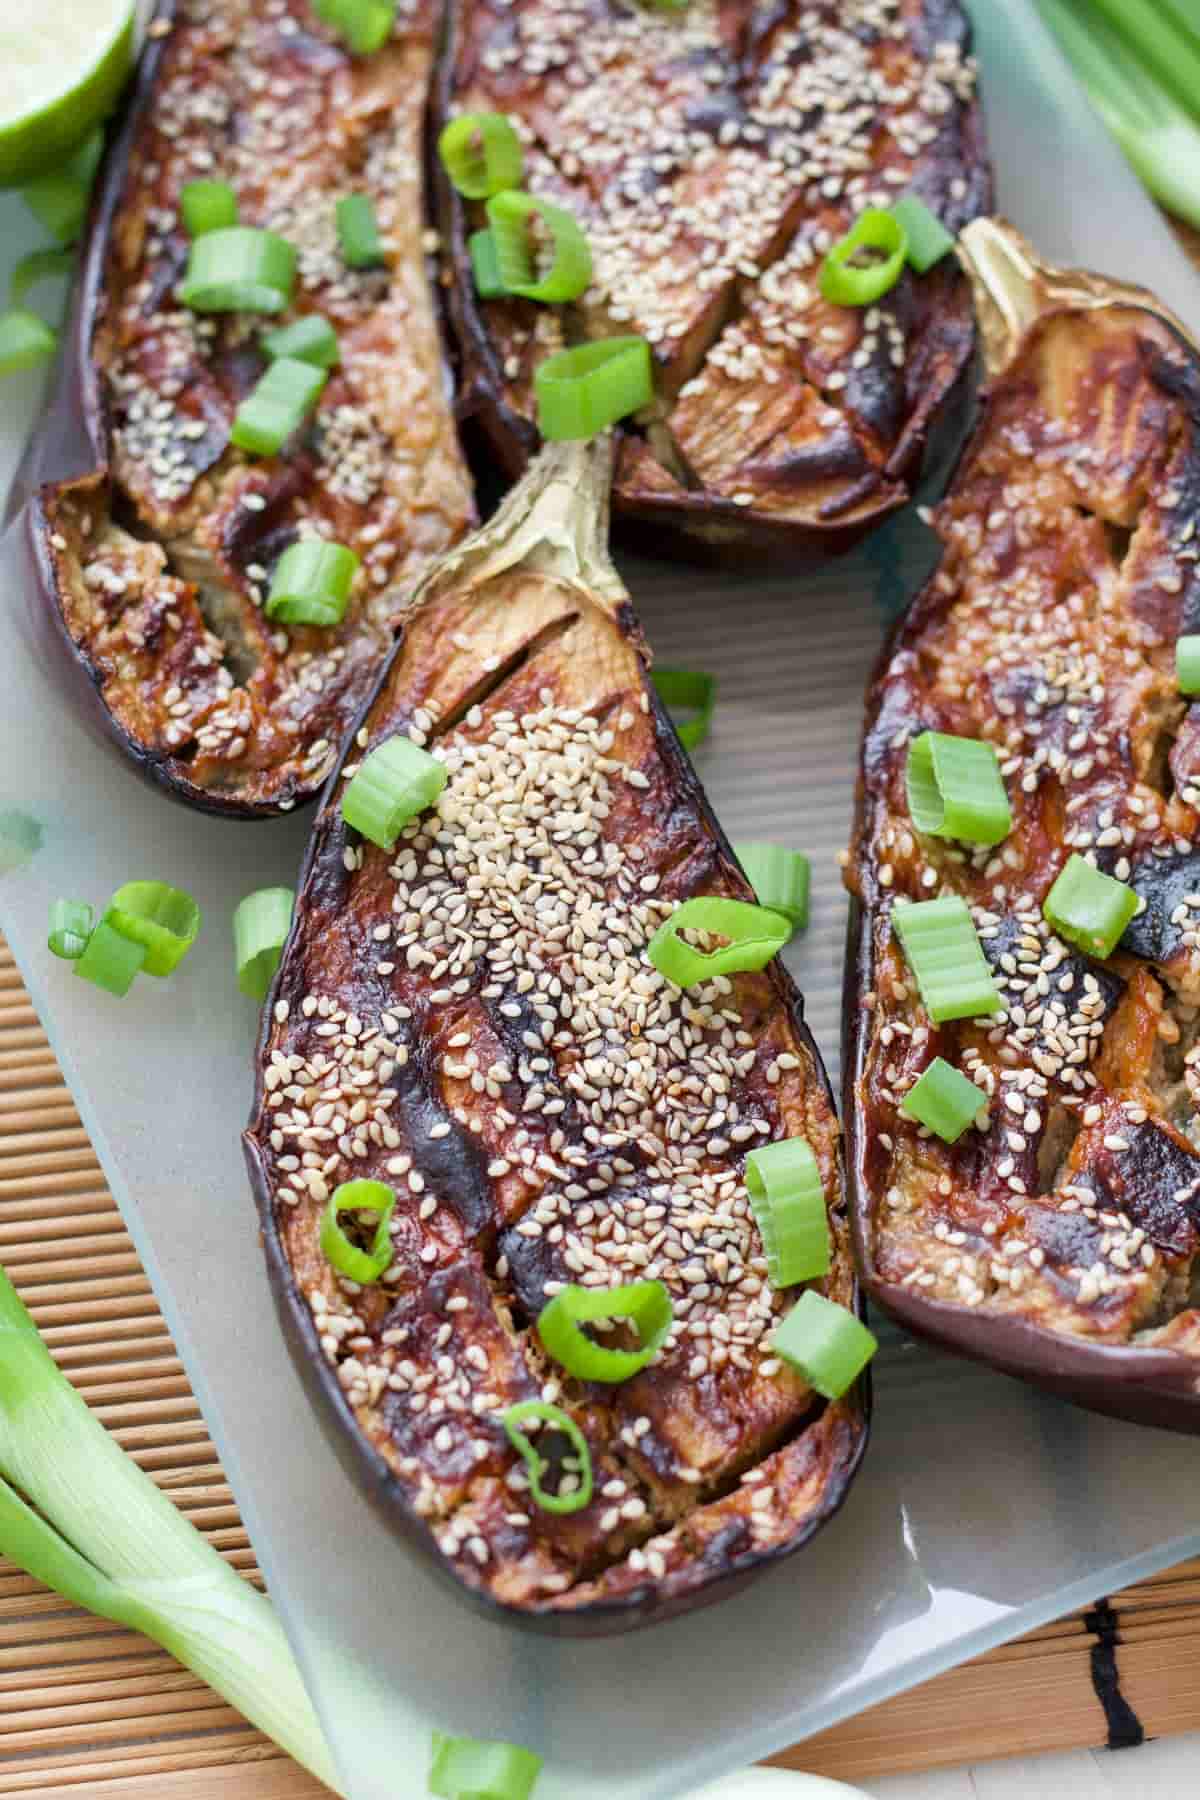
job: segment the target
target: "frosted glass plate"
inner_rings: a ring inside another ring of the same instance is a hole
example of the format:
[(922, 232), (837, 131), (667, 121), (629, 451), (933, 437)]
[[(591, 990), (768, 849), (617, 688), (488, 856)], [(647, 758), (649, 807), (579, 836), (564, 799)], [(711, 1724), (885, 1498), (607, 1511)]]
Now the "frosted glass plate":
[[(201, 819), (151, 794), (119, 760), (103, 756), (59, 706), (21, 637), (20, 577), (10, 551), (0, 592), (0, 810), (17, 804), (42, 822), (45, 844), (28, 869), (0, 877), (0, 916), (173, 1330), (355, 1800), (421, 1795), (431, 1726), (522, 1739), (549, 1758), (538, 1800), (667, 1800), (1200, 1547), (1196, 1524), (1194, 1443), (1094, 1418), (884, 1332), (873, 1446), (845, 1511), (808, 1551), (723, 1607), (620, 1641), (558, 1645), (477, 1620), (435, 1585), (386, 1534), (327, 1451), (285, 1353), (268, 1296), (237, 1138), (248, 1108), (254, 1009), (235, 993), (230, 958), (231, 908), (250, 887), (293, 879), (304, 822), (252, 827)], [(814, 926), (791, 957), (831, 1069), (836, 1064), (843, 905), (835, 857), (847, 829), (862, 689), (888, 614), (928, 560), (927, 536), (913, 519), (817, 578), (745, 580), (666, 566), (632, 565), (629, 577), (660, 659), (717, 669), (723, 698), (701, 771), (732, 835), (800, 843), (815, 856)], [(1002, 207), (1049, 255), (1142, 280), (1200, 327), (1200, 283), (1087, 109), (1027, 3), (977, 0), (976, 13)], [(194, 891), (207, 917), (201, 944), (169, 987), (143, 981), (122, 1005), (74, 980), (43, 948), (47, 902), (59, 892), (101, 899), (129, 874), (163, 874)], [(4, 385), (4, 481), (38, 397), (33, 379)], [(5, 199), (0, 215), (4, 261), (15, 260), (34, 240), (18, 205)]]

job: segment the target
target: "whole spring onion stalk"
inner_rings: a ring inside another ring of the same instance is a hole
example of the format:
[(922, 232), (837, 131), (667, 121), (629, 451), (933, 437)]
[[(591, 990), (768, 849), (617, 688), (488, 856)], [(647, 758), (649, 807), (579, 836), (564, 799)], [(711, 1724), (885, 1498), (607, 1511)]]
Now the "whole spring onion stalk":
[(6, 1273), (0, 1268), (0, 1493), (0, 1552), (78, 1606), (153, 1638), (336, 1792), (338, 1782), (323, 1736), (280, 1625), (268, 1600), (231, 1568), (96, 1420), (52, 1359)]

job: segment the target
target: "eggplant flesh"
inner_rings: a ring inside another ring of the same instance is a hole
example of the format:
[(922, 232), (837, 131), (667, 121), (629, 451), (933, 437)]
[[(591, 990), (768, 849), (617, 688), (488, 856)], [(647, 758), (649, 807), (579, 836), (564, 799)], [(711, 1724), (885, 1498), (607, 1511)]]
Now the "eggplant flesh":
[[(743, 1178), (746, 1151), (771, 1139), (803, 1134), (820, 1162), (835, 1251), (825, 1293), (856, 1306), (833, 1100), (794, 987), (779, 962), (681, 993), (650, 965), (644, 945), (680, 901), (698, 893), (753, 898), (650, 683), (641, 632), (605, 548), (611, 445), (602, 441), (544, 451), (489, 526), (437, 565), (416, 596), (391, 663), (325, 795), (301, 880), (293, 927), (264, 1016), (256, 1103), (245, 1141), (277, 1302), (296, 1356), (338, 1447), (393, 1524), (482, 1606), (546, 1630), (618, 1632), (714, 1598), (806, 1541), (842, 1500), (865, 1445), (866, 1383), (829, 1405), (768, 1350), (765, 1338), (796, 1295), (772, 1290)], [(675, 1326), (652, 1365), (620, 1386), (578, 1381), (545, 1356), (534, 1326), (544, 1302), (563, 1284), (610, 1286), (661, 1278), (672, 1295)], [(399, 732), (443, 758), (450, 776), (437, 805), (407, 827), (390, 854), (362, 840), (341, 818), (342, 787), (366, 751)], [(587, 1438), (596, 1480), (592, 1503), (567, 1517), (538, 1509), (500, 1420), (511, 1404), (540, 1396), (567, 1409)], [(338, 1183), (373, 1176), (394, 1186), (393, 1261), (379, 1282), (359, 1290), (339, 1277), (319, 1249), (321, 1210)]]
[[(253, 818), (287, 810), (321, 791), (342, 737), (387, 657), (404, 594), (432, 557), (456, 541), (473, 521), (473, 498), (454, 427), (452, 399), (432, 297), (424, 223), (424, 137), (429, 84), (441, 14), (438, 0), (410, 5), (389, 44), (369, 59), (355, 58), (316, 22), (307, 0), (210, 0), (159, 9), (129, 106), (100, 174), (72, 327), (48, 413), (25, 469), (26, 519), (47, 635), (65, 662), (72, 690), (151, 780), (202, 809)], [(199, 177), (227, 181), (236, 192), (241, 223), (275, 230), (298, 248), (294, 303), (284, 315), (193, 314), (175, 299), (190, 249), (179, 213), (180, 188)], [(275, 456), (252, 460), (229, 445), (235, 411), (267, 367), (260, 334), (311, 312), (327, 317), (339, 337), (340, 359), (311, 418)], [(272, 624), (263, 610), (275, 562), (298, 537), (317, 534), (349, 546), (362, 558), (344, 621), (332, 629)], [(335, 202), (351, 190), (371, 197), (386, 245), (386, 267), (351, 270), (340, 255)]]
[(653, 544), (695, 551), (751, 546), (805, 560), (846, 548), (909, 499), (931, 440), (951, 437), (974, 343), (968, 284), (951, 256), (922, 277), (910, 271), (875, 307), (840, 307), (821, 299), (816, 276), (824, 254), (862, 210), (912, 190), (955, 232), (990, 205), (990, 180), (966, 21), (955, 0), (699, 0), (681, 10), (630, 6), (618, 0), (452, 0), (438, 113), (497, 110), (514, 119), (525, 145), (525, 187), (574, 211), (593, 248), (594, 282), (578, 304), (551, 309), (520, 299), (480, 300), (474, 289), (467, 238), (486, 222), (482, 204), (464, 203), (439, 171), (437, 188), (465, 415), (476, 414), (509, 472), (520, 469), (537, 445), (533, 372), (544, 356), (571, 343), (636, 331), (648, 337), (656, 360), (656, 402), (621, 434), (615, 489), (617, 516)]
[[(981, 220), (964, 234), (992, 370), (978, 425), (932, 525), (944, 544), (940, 565), (892, 636), (869, 690), (857, 817), (847, 880), (855, 900), (846, 979), (847, 1080), (844, 1100), (856, 1251), (867, 1290), (909, 1329), (1102, 1412), (1182, 1430), (1200, 1430), (1200, 1068), (1200, 743), (1197, 708), (1178, 692), (1175, 640), (1200, 624), (1200, 349), (1150, 294), (1040, 265), (1012, 229)], [(918, 834), (909, 819), (904, 776), (910, 742), (928, 728), (994, 744), (1013, 809), (1012, 834), (991, 850)], [(893, 906), (946, 893), (966, 898), (1005, 1008), (996, 1017), (932, 1025), (892, 928)], [(1042, 915), (1043, 900), (1072, 851), (1136, 890), (1144, 905), (1110, 959), (1099, 963), (1060, 939)], [(984, 1114), (951, 1146), (902, 1113), (904, 1096), (937, 1055), (961, 1069), (990, 1096)]]

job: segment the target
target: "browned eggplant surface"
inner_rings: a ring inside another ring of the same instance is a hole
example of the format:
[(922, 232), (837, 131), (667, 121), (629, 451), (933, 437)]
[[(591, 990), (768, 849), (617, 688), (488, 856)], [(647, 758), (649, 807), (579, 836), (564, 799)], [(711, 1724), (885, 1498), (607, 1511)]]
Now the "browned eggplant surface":
[[(871, 687), (849, 884), (859, 903), (847, 974), (848, 1082), (846, 1100), (859, 1261), (871, 1292), (911, 1328), (1111, 1413), (1192, 1430), (1200, 1424), (1200, 932), (1200, 711), (1178, 692), (1176, 637), (1200, 628), (1200, 353), (1149, 295), (1038, 267), (1015, 234), (982, 222), (968, 230), (995, 373), (973, 441), (933, 524), (944, 545), (940, 566), (897, 631)], [(919, 835), (910, 822), (904, 783), (908, 744), (927, 728), (991, 742), (999, 756), (1014, 816), (1011, 836), (991, 851)], [(997, 1016), (935, 1027), (924, 1010), (891, 923), (894, 904), (944, 894), (966, 898), (1005, 1010)], [(1143, 904), (1114, 955), (1098, 963), (1059, 938), (1043, 918), (1042, 901), (1072, 851), (1135, 888)], [(918, 1127), (899, 1107), (936, 1055), (956, 1065), (991, 1097), (983, 1118), (952, 1146)]]
[(644, 333), (655, 351), (657, 403), (621, 440), (615, 498), (620, 514), (709, 545), (752, 543), (817, 554), (844, 547), (908, 498), (926, 442), (971, 358), (973, 335), (968, 286), (951, 257), (922, 278), (910, 273), (874, 308), (842, 308), (822, 300), (816, 280), (822, 257), (861, 210), (914, 190), (953, 232), (988, 206), (990, 185), (965, 17), (954, 0), (703, 0), (669, 11), (618, 0), (451, 0), (451, 46), (441, 90), (441, 114), (497, 109), (514, 119), (525, 143), (527, 188), (574, 210), (594, 250), (594, 283), (576, 307), (548, 309), (520, 299), (481, 302), (474, 292), (465, 238), (484, 221), (441, 181), (442, 221), (453, 273), (451, 309), (460, 345), (465, 409), (477, 410), (508, 468), (518, 468), (536, 445), (533, 369), (567, 343), (628, 332)]
[[(46, 433), (83, 399), (91, 441), (86, 474), (43, 489), (35, 513), (47, 597), (86, 684), (97, 690), (111, 730), (151, 776), (180, 797), (215, 810), (253, 815), (286, 809), (316, 793), (391, 644), (400, 598), (431, 557), (457, 540), (472, 518), (472, 497), (460, 457), (427, 272), (423, 222), (423, 145), (426, 99), (441, 6), (434, 0), (407, 6), (391, 42), (371, 58), (354, 59), (317, 22), (306, 0), (184, 0), (152, 35), (124, 132), (110, 151), (93, 220), (79, 311)], [(227, 181), (236, 191), (242, 224), (266, 227), (299, 247), (294, 307), (280, 316), (192, 313), (176, 299), (189, 251), (178, 208), (181, 187), (199, 178)], [(234, 412), (267, 366), (257, 343), (262, 331), (314, 312), (334, 325), (342, 354), (309, 425), (272, 458), (252, 459), (229, 445)], [(343, 623), (331, 629), (274, 626), (262, 609), (273, 566), (291, 541), (317, 533), (349, 546), (363, 559)], [(354, 270), (342, 259), (334, 214), (337, 198), (351, 191), (371, 196), (386, 245), (386, 268)]]
[[(439, 565), (420, 592), (387, 675), (325, 800), (300, 885), (294, 926), (265, 1019), (258, 1097), (246, 1144), (278, 1300), (296, 1349), (340, 1440), (386, 1512), (474, 1594), (522, 1618), (574, 1630), (621, 1629), (708, 1598), (805, 1541), (840, 1502), (861, 1454), (866, 1426), (862, 1391), (827, 1405), (764, 1342), (795, 1294), (773, 1292), (742, 1175), (747, 1150), (802, 1133), (819, 1158), (836, 1250), (825, 1292), (851, 1307), (857, 1302), (843, 1211), (838, 1129), (827, 1084), (794, 987), (780, 963), (680, 992), (648, 962), (646, 941), (682, 899), (700, 893), (753, 898), (649, 682), (641, 633), (604, 547), (609, 448), (600, 443), (545, 451), (490, 526)], [(660, 1278), (672, 1296), (675, 1326), (654, 1363), (615, 1387), (575, 1380), (545, 1356), (532, 1322), (564, 1283), (603, 1287)], [(400, 731), (443, 757), (450, 777), (437, 805), (408, 826), (391, 854), (365, 843), (341, 820), (341, 785), (365, 750)], [(513, 1403), (541, 1398), (564, 1407), (586, 1435), (595, 1472), (594, 1500), (569, 1517), (538, 1509), (499, 1420)], [(332, 1270), (318, 1244), (322, 1208), (336, 1184), (362, 1175), (395, 1185), (394, 1262), (378, 1283), (357, 1290)]]

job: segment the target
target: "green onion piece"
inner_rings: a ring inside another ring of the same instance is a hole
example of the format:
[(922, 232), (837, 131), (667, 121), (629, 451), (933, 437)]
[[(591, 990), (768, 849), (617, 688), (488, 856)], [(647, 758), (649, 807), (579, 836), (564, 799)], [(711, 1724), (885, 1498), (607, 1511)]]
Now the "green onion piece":
[(23, 308), (15, 308), (0, 313), (0, 377), (31, 367), (53, 355), (58, 345), (57, 333), (36, 314)]
[(955, 239), (931, 210), (914, 194), (905, 194), (888, 209), (904, 229), (907, 239), (907, 262), (919, 273), (925, 273), (954, 249)]
[(805, 1139), (797, 1137), (767, 1145), (750, 1153), (746, 1158), (745, 1181), (764, 1247), (771, 1285), (778, 1289), (828, 1273), (831, 1262), (831, 1245), (824, 1193), (816, 1157)]
[(877, 1339), (850, 1311), (809, 1288), (769, 1338), (769, 1349), (798, 1370), (816, 1392), (833, 1401), (847, 1391), (878, 1349)]
[(266, 617), (290, 624), (307, 624), (326, 627), (338, 624), (344, 618), (352, 585), (360, 564), (358, 556), (347, 547), (318, 538), (303, 538), (285, 549), (275, 569), (265, 607)]
[[(572, 301), (584, 293), (591, 281), (593, 267), (590, 246), (575, 217), (568, 210), (531, 195), (509, 189), (492, 195), (486, 209), (503, 285), (507, 292), (527, 299), (549, 303)], [(539, 273), (541, 263), (540, 250), (550, 254), (549, 266)]]
[(74, 973), (121, 998), (128, 992), (136, 975), (146, 962), (147, 949), (145, 944), (130, 938), (103, 918), (91, 934), (81, 956), (74, 961)]
[(87, 903), (60, 898), (51, 904), (48, 948), (56, 957), (73, 961), (82, 956), (94, 925), (93, 908)]
[(928, 1128), (949, 1144), (955, 1144), (989, 1101), (989, 1096), (956, 1068), (938, 1056), (926, 1069), (903, 1099), (900, 1109), (903, 1114)]
[(965, 901), (960, 896), (945, 896), (931, 901), (896, 904), (891, 915), (893, 928), (901, 943), (930, 1019), (937, 1023), (989, 1014), (1003, 1009), (1003, 1000), (997, 991)]
[[(378, 1280), (391, 1263), (393, 1255), (389, 1224), (397, 1200), (393, 1187), (377, 1180), (360, 1179), (343, 1183), (336, 1188), (322, 1214), (320, 1229), (320, 1247), (328, 1262), (343, 1275), (361, 1285), (368, 1285)], [(377, 1215), (377, 1223), (369, 1252), (357, 1247), (344, 1233), (339, 1222), (339, 1214), (348, 1212), (369, 1212)]]
[(451, 1737), (434, 1731), (432, 1761), (428, 1779), (428, 1792), (438, 1800), (530, 1800), (544, 1761), (528, 1749), (510, 1743)]
[(238, 311), (272, 313), (284, 310), (292, 297), (298, 256), (293, 244), (268, 230), (243, 226), (233, 226), (209, 231), (192, 241), (187, 272), (178, 294), (182, 304), (198, 312)]
[(75, 256), (72, 250), (62, 247), (49, 247), (32, 252), (20, 260), (13, 271), (10, 286), (10, 297), (13, 305), (19, 307), (33, 287), (46, 280), (70, 276), (75, 266)]
[(1072, 853), (1043, 902), (1043, 916), (1058, 934), (1092, 955), (1105, 959), (1112, 953), (1138, 907), (1138, 895), (1130, 886), (1098, 870), (1077, 853)]
[(471, 234), (468, 240), (468, 248), (471, 260), (475, 288), (481, 298), (490, 299), (503, 297), (506, 292), (502, 278), (493, 235), (488, 229), (482, 229)]
[[(679, 988), (688, 988), (715, 976), (760, 969), (775, 956), (792, 935), (790, 925), (783, 916), (750, 903), (718, 897), (701, 897), (683, 902), (663, 924), (646, 947), (650, 962)], [(729, 944), (706, 953), (683, 941), (678, 934), (684, 928), (727, 937)]]
[(996, 753), (991, 743), (927, 730), (910, 743), (906, 772), (908, 806), (914, 826), (923, 833), (989, 847), (1001, 842), (1012, 830), (1012, 815)]
[(186, 183), (180, 191), (180, 212), (187, 234), (194, 239), (213, 231), (226, 229), (238, 226), (239, 212), (237, 199), (233, 188), (226, 182), (202, 179)]
[(501, 113), (466, 113), (449, 121), (439, 135), (438, 153), (444, 169), (458, 192), (468, 199), (486, 199), (507, 189), (518, 189), (523, 173), (523, 155), (520, 140), (509, 118)]
[(344, 791), (341, 811), (346, 824), (380, 847), (390, 851), (406, 823), (434, 803), (447, 783), (447, 767), (400, 733), (385, 741), (365, 757)]
[(38, 179), (21, 190), (24, 202), (42, 227), (62, 245), (73, 245), (81, 234), (86, 218), (94, 179), (104, 150), (103, 130), (98, 129), (66, 161), (61, 169)]
[(623, 336), (595, 341), (550, 355), (536, 368), (535, 377), (539, 432), (548, 441), (590, 438), (653, 400), (653, 373), (649, 343), (640, 336)]
[(258, 890), (245, 897), (236, 907), (233, 922), (237, 976), (240, 991), (261, 1003), (266, 998), (291, 927), (294, 905), (294, 893), (290, 888), (277, 887)]
[[(603, 1290), (570, 1284), (553, 1296), (541, 1310), (536, 1326), (545, 1351), (569, 1373), (581, 1379), (609, 1383), (625, 1382), (651, 1363), (672, 1329), (673, 1311), (669, 1292), (660, 1280), (649, 1280)], [(636, 1328), (641, 1347), (635, 1351), (615, 1349), (598, 1344), (580, 1328), (583, 1322), (612, 1319), (627, 1320)]]
[[(593, 1467), (587, 1440), (573, 1419), (558, 1407), (545, 1402), (532, 1400), (516, 1404), (503, 1414), (501, 1422), (510, 1442), (524, 1461), (529, 1475), (531, 1497), (542, 1510), (560, 1515), (569, 1515), (584, 1509), (590, 1503), (593, 1492)], [(576, 1476), (576, 1485), (552, 1494), (542, 1487), (542, 1478), (551, 1466), (519, 1427), (532, 1418), (545, 1423), (566, 1436), (572, 1448), (576, 1469), (567, 1472)]]
[(821, 294), (834, 304), (863, 307), (873, 304), (897, 284), (903, 272), (908, 248), (907, 234), (903, 225), (892, 213), (876, 209), (867, 209), (859, 217), (849, 232), (830, 249), (821, 267), (819, 283)]
[(289, 357), (281, 357), (273, 362), (238, 408), (230, 434), (231, 443), (250, 454), (264, 456), (277, 454), (289, 438), (301, 427), (319, 399), (327, 379), (326, 370)]
[(774, 844), (749, 843), (735, 846), (735, 853), (760, 905), (787, 918), (794, 932), (803, 930), (808, 926), (811, 871), (809, 859), (801, 853)]
[(1178, 639), (1176, 647), (1176, 658), (1177, 680), (1180, 691), (1186, 695), (1200, 694), (1200, 635), (1185, 635)]
[(1200, 82), (1200, 23), (1193, 0), (1095, 0), (1090, 10), (1100, 12), (1119, 36), (1120, 52), (1133, 56), (1155, 76), (1194, 117), (1200, 110), (1197, 87)]
[[(704, 671), (667, 668), (660, 668), (653, 671), (652, 680), (659, 697), (671, 711), (677, 734), (683, 747), (690, 751), (699, 747), (709, 735), (716, 702), (717, 682), (715, 675)], [(677, 708), (688, 709), (693, 716), (681, 719), (674, 715)]]
[(395, 21), (396, 0), (312, 0), (313, 10), (319, 19), (334, 29), (354, 54), (369, 55), (381, 49), (391, 36)]
[(193, 898), (186, 892), (157, 881), (135, 881), (123, 885), (113, 897), (103, 916), (103, 921), (129, 939), (145, 948), (144, 973), (161, 978), (171, 974), (194, 944), (201, 926), (201, 912)]
[(264, 334), (260, 340), (261, 347), (269, 359), (274, 361), (286, 358), (303, 362), (327, 370), (336, 366), (340, 359), (340, 346), (335, 330), (328, 320), (318, 314), (309, 314), (289, 324)]
[(367, 269), (382, 266), (386, 259), (380, 235), (374, 203), (368, 195), (356, 193), (339, 197), (336, 207), (336, 221), (344, 261), (350, 268)]
[(17, 810), (0, 810), (0, 873), (8, 873), (27, 866), (41, 847), (43, 839), (42, 827), (35, 819)]

